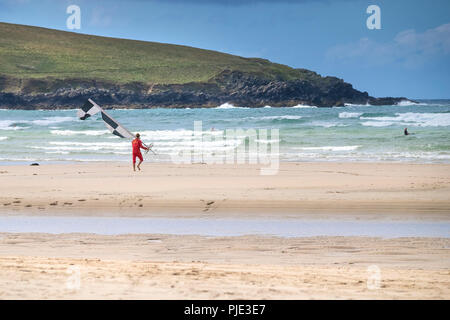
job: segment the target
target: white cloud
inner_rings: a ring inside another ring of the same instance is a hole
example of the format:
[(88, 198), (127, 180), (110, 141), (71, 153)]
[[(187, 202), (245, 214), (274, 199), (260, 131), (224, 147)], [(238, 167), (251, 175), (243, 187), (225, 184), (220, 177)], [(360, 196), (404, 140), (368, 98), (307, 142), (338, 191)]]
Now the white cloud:
[(425, 64), (428, 60), (438, 56), (450, 55), (450, 23), (431, 29), (419, 33), (412, 29), (403, 31), (397, 34), (392, 41), (382, 43), (374, 41), (368, 38), (363, 38), (353, 43), (334, 46), (327, 51), (326, 57), (331, 60), (350, 61), (348, 60), (361, 59), (371, 65), (383, 65), (391, 63), (399, 63), (406, 67), (411, 68), (417, 67)]

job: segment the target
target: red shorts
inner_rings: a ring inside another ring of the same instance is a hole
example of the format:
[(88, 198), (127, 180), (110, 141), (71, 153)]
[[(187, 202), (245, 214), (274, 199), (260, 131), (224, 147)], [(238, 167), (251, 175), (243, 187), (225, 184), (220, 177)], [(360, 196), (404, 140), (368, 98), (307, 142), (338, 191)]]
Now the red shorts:
[(143, 159), (142, 155), (139, 151), (139, 153), (133, 153), (133, 163), (136, 163), (136, 157), (138, 157), (142, 163)]

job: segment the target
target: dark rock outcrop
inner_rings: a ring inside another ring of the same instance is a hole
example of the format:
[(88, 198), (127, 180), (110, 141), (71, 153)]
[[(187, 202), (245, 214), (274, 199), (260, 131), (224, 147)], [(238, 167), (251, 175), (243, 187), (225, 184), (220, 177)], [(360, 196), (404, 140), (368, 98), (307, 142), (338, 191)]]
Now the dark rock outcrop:
[(200, 107), (214, 107), (227, 102), (237, 106), (254, 107), (261, 107), (267, 105), (275, 107), (303, 104), (325, 107), (343, 106), (347, 103), (353, 104), (392, 105), (407, 98), (376, 98), (369, 96), (367, 92), (361, 92), (353, 88), (352, 85), (334, 77), (322, 77), (310, 71), (313, 76), (309, 79), (284, 80), (280, 79), (269, 79), (256, 74), (225, 70), (206, 82), (181, 84), (156, 84), (134, 83), (120, 84), (103, 81), (76, 79), (67, 79), (63, 80), (50, 78), (21, 80), (0, 76), (0, 108), (23, 109), (53, 109), (78, 108), (89, 97), (99, 102), (103, 107), (141, 108), (163, 107), (167, 108)]

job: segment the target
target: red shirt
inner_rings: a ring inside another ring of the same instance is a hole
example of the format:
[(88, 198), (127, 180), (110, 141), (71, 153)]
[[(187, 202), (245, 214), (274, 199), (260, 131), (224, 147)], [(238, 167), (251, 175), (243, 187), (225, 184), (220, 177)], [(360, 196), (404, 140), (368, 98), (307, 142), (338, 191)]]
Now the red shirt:
[(139, 139), (137, 138), (132, 141), (133, 153), (137, 154), (140, 153), (140, 149), (143, 148), (141, 149), (147, 150), (147, 148), (142, 145), (142, 141)]

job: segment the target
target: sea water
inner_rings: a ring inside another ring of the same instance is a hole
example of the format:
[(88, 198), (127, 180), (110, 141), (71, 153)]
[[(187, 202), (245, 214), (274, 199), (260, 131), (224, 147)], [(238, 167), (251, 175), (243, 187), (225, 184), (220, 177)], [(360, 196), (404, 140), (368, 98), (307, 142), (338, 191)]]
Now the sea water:
[[(450, 163), (450, 100), (421, 100), (418, 104), (404, 103), (383, 106), (351, 105), (341, 108), (318, 108), (311, 106), (276, 108), (268, 106), (261, 108), (241, 108), (226, 104), (213, 108), (166, 109), (162, 108), (134, 110), (108, 110), (109, 114), (131, 131), (140, 133), (144, 143), (153, 143), (157, 155), (148, 155), (147, 160), (164, 162), (172, 161), (172, 156), (193, 147), (212, 153), (237, 148), (245, 141), (243, 136), (230, 140), (214, 140), (218, 136), (223, 135), (226, 129), (279, 129), (279, 137), (277, 141), (256, 138), (259, 144), (279, 142), (279, 160), (284, 161), (405, 161), (423, 163)], [(131, 142), (110, 134), (99, 115), (83, 121), (78, 119), (75, 110), (2, 110), (0, 112), (0, 164), (11, 164), (41, 162), (93, 161), (129, 161), (131, 154)], [(186, 141), (193, 138), (194, 121), (202, 121), (203, 136), (208, 135), (212, 138), (205, 142), (194, 140), (189, 146)], [(404, 136), (403, 131), (406, 126), (412, 135)]]

